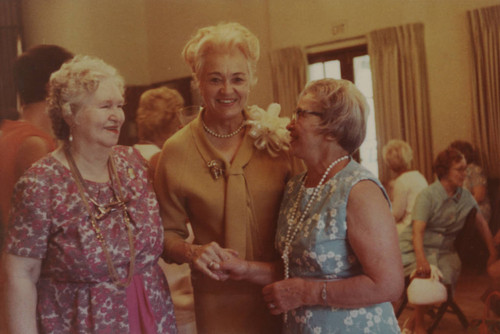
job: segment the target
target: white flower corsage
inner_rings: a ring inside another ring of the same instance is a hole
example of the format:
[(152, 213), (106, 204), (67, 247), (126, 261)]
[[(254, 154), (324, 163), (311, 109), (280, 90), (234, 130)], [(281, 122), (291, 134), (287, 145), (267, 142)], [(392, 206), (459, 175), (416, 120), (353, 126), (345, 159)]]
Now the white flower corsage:
[(286, 151), (289, 149), (290, 141), (290, 134), (286, 127), (290, 121), (288, 117), (279, 117), (281, 107), (278, 103), (273, 103), (268, 106), (267, 112), (261, 108), (255, 105), (249, 107), (247, 111), (250, 119), (245, 122), (252, 127), (249, 132), (250, 137), (255, 138), (254, 145), (261, 150), (267, 149), (270, 155), (274, 157), (277, 156), (279, 151)]

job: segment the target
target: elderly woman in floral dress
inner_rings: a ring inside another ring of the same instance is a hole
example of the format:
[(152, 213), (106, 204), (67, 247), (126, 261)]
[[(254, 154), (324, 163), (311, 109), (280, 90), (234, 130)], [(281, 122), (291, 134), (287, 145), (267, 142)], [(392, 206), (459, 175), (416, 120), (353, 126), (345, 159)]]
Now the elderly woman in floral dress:
[(284, 314), (285, 333), (377, 333), (382, 334), (399, 333), (399, 327), (390, 301), (396, 300), (403, 291), (403, 274), (401, 257), (398, 246), (396, 229), (390, 209), (389, 199), (380, 182), (366, 169), (351, 159), (351, 154), (358, 149), (365, 137), (368, 108), (365, 98), (351, 82), (344, 80), (324, 79), (309, 83), (299, 97), (295, 118), (288, 126), (291, 134), (291, 154), (303, 159), (308, 171), (292, 178), (287, 185), (281, 206), (276, 238), (276, 245), (282, 256), (282, 261), (267, 263), (252, 261), (243, 261), (234, 257), (220, 264), (219, 268), (227, 273), (231, 279), (248, 281), (264, 285), (263, 295), (271, 314)]
[(147, 163), (135, 149), (116, 145), (124, 120), (123, 103), (124, 82), (115, 69), (98, 59), (84, 56), (77, 56), (50, 77), (49, 110), (55, 135), (63, 142), (60, 147), (34, 164), (23, 176), (15, 187), (4, 261), (6, 268), (6, 304), (9, 332), (13, 334), (50, 333), (112, 333), (173, 334), (177, 333), (173, 308), (167, 282), (158, 263), (163, 247), (163, 233), (157, 200), (152, 186), (147, 177)]
[[(192, 72), (204, 102), (203, 109), (197, 118), (181, 129), (164, 144), (156, 170), (155, 185), (165, 229), (165, 249), (166, 259), (177, 263), (190, 263), (192, 267), (192, 280), (194, 291), (196, 320), (199, 333), (275, 334), (280, 332), (280, 319), (269, 314), (266, 309), (259, 285), (247, 282), (221, 281), (227, 277), (217, 269), (217, 263), (236, 254), (244, 259), (256, 261), (273, 261), (279, 258), (273, 246), (279, 207), (286, 182), (293, 174), (291, 162), (279, 134), (286, 135), (283, 125), (281, 131), (261, 132), (263, 128), (271, 129), (275, 122), (266, 127), (266, 121), (269, 115), (257, 108), (247, 108), (247, 100), (251, 87), (256, 81), (255, 71), (259, 53), (259, 41), (249, 30), (237, 23), (227, 23), (200, 29), (184, 48), (183, 55)], [(188, 237), (187, 218), (192, 225), (195, 238), (193, 245), (183, 240)]]

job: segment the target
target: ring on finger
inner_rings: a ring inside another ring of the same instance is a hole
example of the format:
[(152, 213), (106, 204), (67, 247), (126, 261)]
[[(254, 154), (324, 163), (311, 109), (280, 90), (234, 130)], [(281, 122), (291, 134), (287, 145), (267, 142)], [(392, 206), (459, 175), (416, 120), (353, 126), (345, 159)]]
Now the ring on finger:
[(277, 306), (273, 303), (269, 303), (268, 306), (270, 309), (275, 309), (276, 307)]
[(212, 261), (208, 264), (208, 268), (213, 268), (214, 267), (216, 263), (213, 261)]

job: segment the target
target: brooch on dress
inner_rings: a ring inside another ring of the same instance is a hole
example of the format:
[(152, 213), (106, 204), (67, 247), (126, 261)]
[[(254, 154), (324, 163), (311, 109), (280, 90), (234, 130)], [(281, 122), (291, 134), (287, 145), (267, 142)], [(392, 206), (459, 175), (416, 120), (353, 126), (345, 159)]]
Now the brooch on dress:
[(224, 163), (218, 160), (213, 160), (209, 162), (208, 161), (207, 165), (209, 169), (211, 176), (216, 180), (220, 177), (224, 175)]

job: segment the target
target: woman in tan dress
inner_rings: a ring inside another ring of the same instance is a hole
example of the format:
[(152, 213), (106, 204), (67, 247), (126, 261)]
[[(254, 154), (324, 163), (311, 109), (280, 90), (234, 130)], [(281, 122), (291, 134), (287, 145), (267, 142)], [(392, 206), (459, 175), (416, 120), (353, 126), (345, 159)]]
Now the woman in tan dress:
[[(249, 31), (238, 23), (227, 23), (200, 29), (184, 48), (183, 55), (192, 72), (204, 103), (203, 109), (198, 117), (179, 131), (164, 144), (156, 170), (155, 185), (165, 229), (165, 260), (177, 263), (190, 263), (192, 267), (192, 281), (194, 290), (196, 318), (198, 333), (280, 333), (280, 318), (270, 315), (262, 298), (260, 286), (246, 282), (223, 281), (228, 277), (217, 269), (219, 262), (236, 254), (243, 259), (259, 261), (275, 261), (278, 257), (273, 245), (280, 202), (285, 184), (293, 174), (291, 161), (286, 150), (286, 140), (274, 142), (274, 145), (265, 145), (266, 140), (257, 136), (254, 125), (260, 128), (265, 125), (254, 117), (255, 107), (247, 108), (247, 99), (251, 87), (256, 81), (255, 73), (256, 63), (259, 57), (259, 40)], [(186, 218), (191, 222), (195, 238), (193, 245), (183, 240), (188, 237)], [(286, 121), (282, 128), (286, 134)]]

